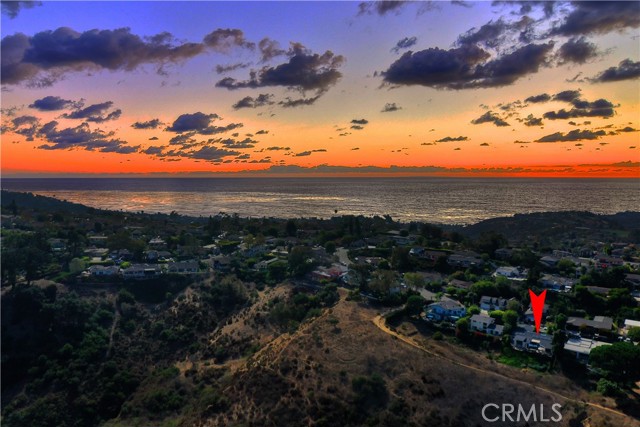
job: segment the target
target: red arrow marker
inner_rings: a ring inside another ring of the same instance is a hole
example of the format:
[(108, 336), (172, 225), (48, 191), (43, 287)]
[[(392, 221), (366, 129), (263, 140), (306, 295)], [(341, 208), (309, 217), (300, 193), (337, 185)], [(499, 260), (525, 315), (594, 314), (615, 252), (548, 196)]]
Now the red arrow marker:
[(531, 305), (534, 317), (535, 324), (536, 328), (536, 333), (540, 334), (539, 333), (543, 312), (544, 307), (544, 303), (546, 296), (546, 289), (542, 291), (540, 295), (536, 295), (530, 288), (529, 293), (531, 301)]

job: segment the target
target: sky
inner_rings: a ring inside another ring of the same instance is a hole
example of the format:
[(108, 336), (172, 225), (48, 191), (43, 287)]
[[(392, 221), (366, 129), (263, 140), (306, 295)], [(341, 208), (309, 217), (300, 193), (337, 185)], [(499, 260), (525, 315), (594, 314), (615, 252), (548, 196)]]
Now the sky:
[(2, 176), (59, 176), (120, 174), (124, 176), (283, 175), (356, 175), (640, 177), (640, 2), (383, 1), (375, 2), (186, 2), (2, 1), (1, 81), (2, 131)]

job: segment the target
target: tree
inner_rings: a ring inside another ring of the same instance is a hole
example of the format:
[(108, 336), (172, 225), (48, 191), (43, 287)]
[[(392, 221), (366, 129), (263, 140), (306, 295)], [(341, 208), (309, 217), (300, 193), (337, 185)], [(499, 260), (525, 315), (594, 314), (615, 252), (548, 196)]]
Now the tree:
[(460, 336), (467, 336), (469, 332), (469, 320), (467, 317), (463, 317), (456, 322), (456, 327), (458, 332)]
[(395, 269), (402, 272), (405, 271), (410, 270), (412, 266), (412, 262), (409, 256), (409, 248), (403, 247), (394, 247), (392, 252), (391, 261), (391, 266)]
[(369, 284), (369, 288), (374, 292), (380, 295), (384, 295), (388, 294), (390, 290), (396, 281), (396, 275), (394, 271), (388, 270), (377, 270), (374, 274), (373, 278)]
[(331, 254), (335, 253), (336, 249), (336, 245), (335, 242), (331, 241), (328, 241), (325, 245), (325, 249), (327, 253)]
[(425, 302), (424, 298), (419, 295), (411, 295), (407, 300), (406, 304), (406, 308), (407, 314), (412, 315), (419, 315), (422, 310), (424, 306)]
[(421, 274), (417, 273), (405, 273), (404, 276), (404, 280), (407, 285), (412, 288), (419, 289), (424, 288), (425, 284), (425, 280), (424, 278)]
[(561, 355), (563, 350), (564, 350), (564, 346), (568, 338), (564, 330), (560, 329), (555, 331), (552, 338), (552, 346), (554, 357), (557, 358)]
[(569, 259), (563, 258), (558, 262), (557, 267), (560, 272), (566, 275), (575, 275), (575, 271), (576, 267), (574, 263)]
[(487, 280), (483, 280), (475, 283), (471, 286), (471, 291), (476, 295), (478, 299), (482, 296), (490, 296), (494, 297), (499, 295), (497, 286), (492, 282)]
[(311, 258), (311, 251), (309, 247), (303, 246), (294, 246), (289, 255), (289, 270), (293, 276), (298, 277), (304, 276), (306, 273), (310, 272), (313, 268), (313, 261)]
[(286, 233), (286, 235), (292, 237), (296, 236), (297, 232), (297, 227), (295, 222), (293, 219), (289, 219), (286, 223), (285, 229)]
[(277, 262), (270, 263), (267, 268), (268, 273), (267, 274), (268, 279), (272, 282), (276, 283), (281, 281), (286, 278), (287, 270), (287, 263), (283, 261), (275, 261)]
[(640, 327), (631, 327), (628, 332), (627, 337), (632, 340), (630, 341), (636, 342), (640, 342)]
[(608, 373), (612, 378), (616, 378), (622, 381), (637, 381), (640, 377), (640, 347), (628, 342), (618, 342), (611, 345), (605, 345), (594, 348), (591, 352), (589, 358), (590, 364), (595, 368), (601, 369)]
[(503, 313), (502, 318), (503, 324), (510, 330), (512, 330), (516, 327), (518, 318), (518, 313), (512, 310), (508, 310)]

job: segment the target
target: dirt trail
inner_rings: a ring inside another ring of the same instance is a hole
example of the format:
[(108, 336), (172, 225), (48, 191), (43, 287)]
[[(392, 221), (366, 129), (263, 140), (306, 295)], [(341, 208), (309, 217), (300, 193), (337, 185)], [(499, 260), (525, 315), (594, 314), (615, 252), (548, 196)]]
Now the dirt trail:
[(617, 410), (584, 400), (577, 400), (546, 388), (531, 384), (529, 382), (516, 379), (492, 370), (488, 370), (456, 361), (434, 352), (427, 349), (410, 338), (392, 330), (386, 325), (384, 313), (373, 318), (372, 321), (379, 329), (403, 342), (416, 348), (432, 356), (446, 360), (451, 363), (459, 366), (489, 375), (498, 376), (504, 379), (535, 388), (540, 391), (547, 393), (560, 398), (564, 400), (586, 405), (615, 414), (629, 419), (629, 416)]
[(113, 345), (113, 338), (117, 324), (121, 316), (118, 308), (117, 299), (114, 299), (114, 317), (110, 331), (108, 347), (105, 356), (105, 360), (109, 358)]

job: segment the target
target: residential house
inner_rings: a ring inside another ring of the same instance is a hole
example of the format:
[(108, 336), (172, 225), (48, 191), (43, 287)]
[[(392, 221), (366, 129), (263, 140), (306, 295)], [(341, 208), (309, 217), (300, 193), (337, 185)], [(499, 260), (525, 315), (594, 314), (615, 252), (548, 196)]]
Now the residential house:
[(463, 304), (450, 298), (444, 297), (439, 301), (428, 305), (426, 309), (426, 317), (431, 320), (442, 321), (447, 321), (454, 322), (466, 315), (466, 309)]
[(539, 279), (539, 283), (544, 287), (557, 292), (568, 292), (572, 289), (576, 282), (576, 280), (574, 279), (564, 277), (557, 275), (545, 274)]
[(520, 267), (512, 267), (505, 266), (501, 267), (498, 267), (493, 274), (494, 277), (499, 277), (499, 276), (518, 281), (526, 280), (528, 272), (529, 271), (525, 269)]
[(148, 243), (149, 248), (157, 250), (161, 250), (166, 249), (167, 245), (165, 241), (161, 238), (158, 236), (156, 237), (151, 239)]
[(580, 337), (571, 336), (568, 340), (564, 345), (564, 349), (565, 351), (574, 355), (579, 362), (587, 364), (589, 360), (589, 356), (591, 351), (595, 348), (604, 345), (610, 345), (609, 343), (598, 341), (591, 339)]
[(91, 235), (89, 236), (88, 237), (88, 243), (93, 246), (102, 248), (106, 247), (107, 241), (107, 237), (102, 235)]
[(335, 281), (339, 279), (343, 276), (347, 274), (347, 267), (340, 264), (334, 263), (329, 267), (325, 267), (321, 266), (316, 268), (311, 274), (313, 279), (317, 281)]
[(508, 248), (500, 248), (496, 250), (495, 249), (494, 255), (496, 259), (503, 260), (507, 260), (511, 258), (513, 254), (513, 250)]
[[(526, 322), (531, 324), (535, 323), (534, 315), (531, 307), (530, 305), (528, 309), (524, 314), (524, 318)], [(543, 323), (548, 313), (549, 306), (548, 304), (544, 304), (543, 309), (543, 313), (541, 319)]]
[(624, 264), (624, 260), (622, 258), (609, 256), (605, 255), (601, 255), (597, 257), (597, 266), (602, 269), (607, 269), (605, 268), (612, 267), (621, 266)]
[(521, 325), (519, 324), (513, 335), (511, 343), (513, 348), (517, 350), (524, 351), (551, 357), (553, 353), (552, 340), (552, 336), (543, 333), (537, 334), (534, 328), (528, 325)]
[(225, 273), (230, 271), (231, 269), (231, 258), (227, 256), (224, 256), (220, 255), (213, 258), (213, 268), (218, 271)]
[(482, 314), (476, 314), (471, 317), (470, 329), (481, 333), (493, 336), (502, 336), (504, 330), (504, 326), (496, 324), (496, 319)]
[(280, 259), (278, 258), (271, 258), (271, 259), (259, 261), (254, 265), (254, 269), (261, 271), (263, 270), (267, 270), (270, 264), (280, 261)]
[(482, 259), (479, 254), (472, 252), (457, 252), (452, 254), (448, 257), (447, 262), (450, 266), (455, 267), (469, 268), (476, 267), (480, 267), (485, 263)]
[(559, 262), (559, 258), (551, 256), (543, 256), (539, 261), (539, 263), (546, 267), (551, 268), (555, 268)]
[(135, 264), (127, 268), (122, 270), (123, 277), (126, 279), (144, 279), (153, 278), (158, 276), (162, 274), (161, 266), (157, 264)]
[(602, 296), (606, 298), (611, 291), (613, 289), (609, 288), (594, 286), (586, 286), (586, 289), (590, 292), (594, 294)]
[(482, 296), (480, 300), (480, 308), (487, 311), (502, 310), (506, 310), (507, 306), (508, 300), (503, 298), (484, 296)]
[(168, 273), (181, 274), (191, 274), (199, 272), (199, 263), (193, 260), (191, 261), (169, 262), (167, 266)]
[(66, 245), (65, 240), (57, 238), (51, 238), (47, 240), (52, 252), (57, 253), (62, 252), (66, 249)]
[(119, 274), (120, 270), (118, 266), (112, 266), (94, 265), (89, 267), (88, 271), (91, 276), (101, 277), (110, 276), (114, 276)]
[(581, 336), (596, 336), (600, 334), (609, 334), (613, 327), (613, 319), (605, 316), (595, 316), (593, 320), (577, 317), (569, 317), (566, 323), (566, 330), (574, 332), (579, 332)]
[(457, 289), (460, 289), (469, 290), (474, 283), (473, 282), (465, 281), (457, 279), (452, 279), (454, 280), (450, 280), (448, 285), (453, 287)]

